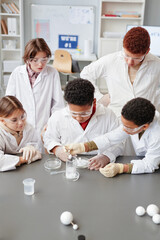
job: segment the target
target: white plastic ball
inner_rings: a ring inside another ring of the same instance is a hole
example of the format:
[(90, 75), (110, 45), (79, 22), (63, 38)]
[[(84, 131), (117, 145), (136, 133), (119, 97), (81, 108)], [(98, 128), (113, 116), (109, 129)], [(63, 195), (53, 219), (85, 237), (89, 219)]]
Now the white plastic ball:
[(73, 216), (71, 212), (66, 211), (62, 213), (60, 217), (60, 221), (63, 223), (61, 224), (68, 225), (73, 221)]
[(137, 212), (135, 213), (139, 216), (143, 216), (145, 214), (145, 210), (144, 207), (140, 206), (138, 206), (135, 211)]
[(156, 224), (160, 224), (160, 214), (156, 214), (152, 217), (152, 221)]
[(156, 214), (160, 213), (159, 212), (159, 209), (156, 205), (152, 204), (148, 205), (148, 206), (146, 210), (147, 214), (152, 217)]
[(77, 230), (78, 229), (78, 225), (76, 224), (74, 224), (73, 227), (74, 230)]

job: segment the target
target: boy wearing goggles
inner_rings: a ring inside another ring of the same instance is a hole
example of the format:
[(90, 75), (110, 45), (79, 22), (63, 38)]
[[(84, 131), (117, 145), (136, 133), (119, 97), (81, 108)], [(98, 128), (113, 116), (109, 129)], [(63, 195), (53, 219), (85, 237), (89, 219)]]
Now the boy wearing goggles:
[[(90, 141), (95, 137), (105, 133), (109, 132), (119, 126), (119, 122), (114, 113), (109, 109), (100, 104), (96, 105), (96, 101), (94, 97), (94, 87), (88, 80), (80, 79), (76, 79), (69, 82), (65, 88), (64, 99), (66, 100), (67, 104), (66, 108), (60, 110), (53, 113), (48, 122), (48, 126), (43, 138), (45, 147), (49, 153), (53, 153), (59, 158), (64, 161), (66, 161), (69, 155), (69, 153), (65, 151), (64, 145), (68, 143), (73, 142), (79, 143), (82, 141)], [(114, 162), (117, 156), (122, 154), (123, 144), (119, 144), (112, 148), (109, 148), (96, 156), (90, 159), (90, 164), (89, 168), (97, 170), (101, 167), (103, 167), (110, 162)], [(91, 154), (96, 154), (99, 152), (95, 151)]]

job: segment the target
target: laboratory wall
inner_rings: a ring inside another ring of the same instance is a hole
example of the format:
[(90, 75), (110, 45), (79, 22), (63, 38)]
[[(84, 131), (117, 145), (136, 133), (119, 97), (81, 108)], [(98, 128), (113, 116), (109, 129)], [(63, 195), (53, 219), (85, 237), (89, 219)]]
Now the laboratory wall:
[[(24, 0), (24, 46), (31, 38), (31, 4), (43, 4), (48, 5), (46, 4), (55, 5), (64, 5), (85, 6), (94, 6), (95, 10), (95, 30), (94, 39), (95, 37), (94, 51), (97, 55), (98, 45), (98, 34), (99, 16), (100, 0)], [(160, 26), (160, 0), (146, 0), (145, 14), (144, 19), (144, 25), (155, 26)]]

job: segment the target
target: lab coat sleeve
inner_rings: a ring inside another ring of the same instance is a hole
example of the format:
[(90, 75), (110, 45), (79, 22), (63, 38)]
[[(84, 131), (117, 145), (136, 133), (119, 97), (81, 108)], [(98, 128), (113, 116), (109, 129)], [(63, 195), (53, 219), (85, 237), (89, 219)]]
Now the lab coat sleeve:
[(64, 107), (65, 106), (64, 103), (62, 91), (61, 86), (59, 74), (57, 70), (55, 68), (54, 71), (55, 69), (54, 80), (53, 78), (54, 82), (54, 86), (52, 99), (51, 110), (51, 114), (55, 111), (59, 109)]
[(154, 105), (157, 106), (156, 108), (159, 113), (160, 113), (160, 84), (159, 87), (156, 92), (155, 102)]
[(44, 147), (47, 149), (48, 153), (53, 153), (49, 151), (54, 148), (56, 146), (61, 146), (61, 137), (59, 131), (60, 133), (57, 121), (56, 113), (53, 113), (51, 117), (50, 117), (48, 121), (46, 133), (45, 131), (43, 138), (44, 143)]
[[(115, 162), (117, 157), (120, 155), (123, 155), (124, 149), (124, 144), (125, 143), (121, 142), (120, 143), (115, 145), (111, 147), (110, 147), (103, 152), (102, 153), (102, 154), (107, 156), (108, 158), (109, 156), (110, 162)], [(110, 127), (109, 131), (112, 131), (118, 127), (119, 127), (119, 121), (115, 114), (111, 111), (110, 114)]]
[(98, 80), (104, 78), (107, 73), (106, 72), (106, 66), (104, 66), (105, 62), (104, 57), (103, 57), (98, 60), (94, 62), (93, 62), (87, 66), (83, 69), (80, 75), (81, 78), (89, 80), (94, 86), (95, 88), (95, 98), (98, 100), (102, 98), (103, 96), (103, 94), (101, 94), (97, 85)]
[(125, 141), (129, 136), (128, 134), (123, 131), (123, 128), (121, 124), (120, 126), (112, 131), (100, 136), (93, 139), (93, 140), (96, 144), (98, 148), (100, 151), (101, 152), (106, 150), (107, 149)]
[(5, 148), (5, 144), (2, 137), (0, 135), (0, 170), (1, 172), (5, 171), (12, 170), (16, 169), (16, 165), (19, 161), (19, 157), (17, 156), (6, 154), (4, 152)]
[(6, 90), (6, 94), (4, 95), (9, 95), (16, 96), (16, 68), (11, 74), (8, 82)]
[(133, 163), (132, 174), (150, 173), (152, 173), (156, 170), (159, 169), (160, 161), (160, 138), (156, 139), (148, 147), (148, 148), (147, 152), (145, 156), (142, 160), (131, 160), (131, 163)]

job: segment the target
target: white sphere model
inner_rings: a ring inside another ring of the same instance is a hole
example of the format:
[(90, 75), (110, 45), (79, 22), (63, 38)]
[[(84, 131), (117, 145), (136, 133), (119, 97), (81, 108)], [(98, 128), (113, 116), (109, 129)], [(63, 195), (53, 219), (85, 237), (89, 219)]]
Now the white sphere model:
[(60, 217), (60, 222), (61, 220), (62, 224), (67, 225), (71, 224), (71, 223), (73, 220), (73, 216), (71, 212), (66, 211), (62, 213)]
[(156, 214), (160, 213), (159, 212), (159, 209), (156, 205), (152, 204), (148, 205), (148, 206), (146, 210), (147, 214), (152, 217)]
[(78, 229), (78, 225), (76, 224), (74, 224), (73, 227), (74, 230), (77, 230)]
[(152, 217), (152, 221), (156, 224), (160, 224), (160, 214), (156, 214)]
[(145, 214), (145, 210), (144, 207), (140, 206), (138, 206), (135, 211), (137, 212), (135, 213), (139, 216), (143, 216)]

